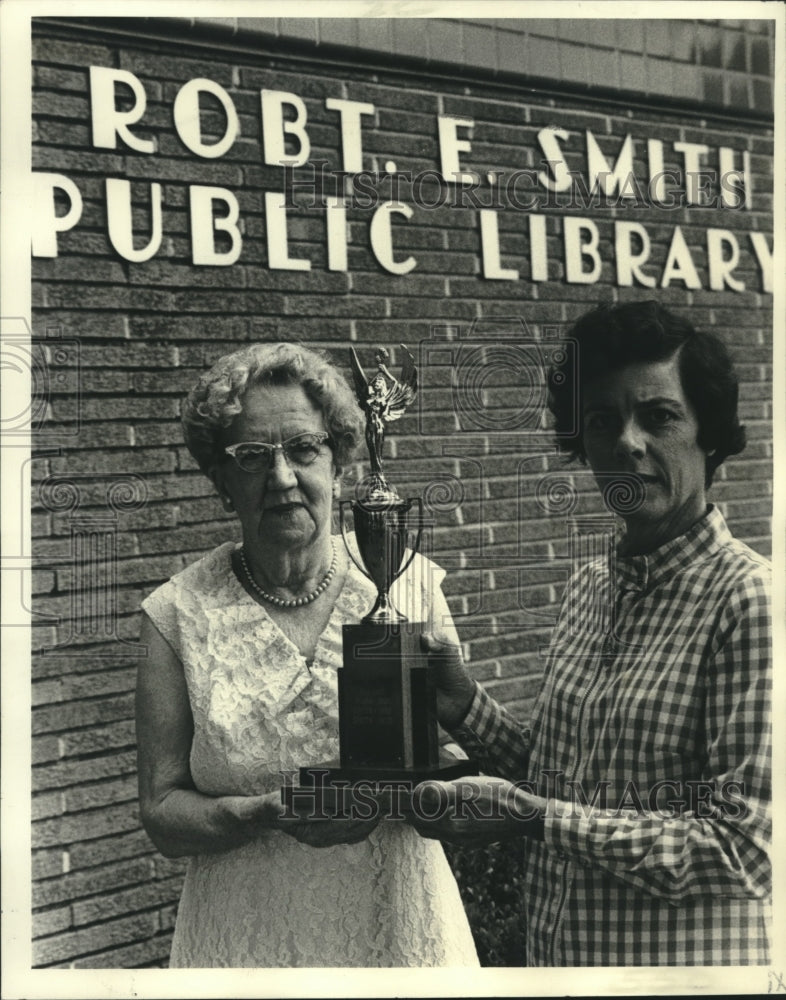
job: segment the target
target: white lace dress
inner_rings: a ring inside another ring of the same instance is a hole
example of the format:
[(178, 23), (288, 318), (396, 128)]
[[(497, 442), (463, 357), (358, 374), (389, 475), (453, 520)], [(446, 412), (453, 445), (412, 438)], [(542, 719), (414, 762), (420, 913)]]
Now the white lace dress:
[[(360, 844), (312, 848), (277, 830), (234, 850), (190, 858), (178, 912), (170, 967), (298, 967), (477, 966), (476, 951), (454, 878), (439, 842), (426, 840), (401, 821), (385, 820)], [(259, 604), (248, 595), (231, 569), (230, 556), (235, 543), (225, 543), (163, 584), (143, 602), (143, 608), (183, 662), (195, 727), (189, 766), (197, 788), (206, 795), (266, 793), (281, 787), (283, 771), (338, 758), (337, 691), (336, 672), (341, 663), (342, 624), (356, 622), (371, 607), (374, 586), (352, 566), (310, 665)], [(394, 592), (399, 607), (412, 618), (413, 601), (426, 602), (429, 616), (448, 613), (438, 582), (444, 573), (419, 555)]]

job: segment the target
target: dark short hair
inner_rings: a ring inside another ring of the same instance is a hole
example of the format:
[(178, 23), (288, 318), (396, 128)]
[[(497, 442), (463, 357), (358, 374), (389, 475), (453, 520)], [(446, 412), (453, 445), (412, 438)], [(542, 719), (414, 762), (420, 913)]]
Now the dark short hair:
[(688, 320), (669, 311), (653, 300), (615, 305), (603, 304), (581, 316), (568, 333), (567, 340), (577, 343), (577, 349), (564, 351), (565, 361), (551, 368), (548, 377), (548, 405), (555, 419), (555, 429), (559, 450), (586, 463), (581, 415), (584, 386), (603, 374), (624, 368), (632, 364), (665, 361), (679, 351), (679, 370), (683, 391), (698, 420), (698, 445), (706, 452), (705, 485), (709, 486), (716, 470), (728, 456), (742, 451), (746, 442), (745, 431), (738, 418), (738, 381), (728, 352), (722, 341), (714, 334), (696, 330)]

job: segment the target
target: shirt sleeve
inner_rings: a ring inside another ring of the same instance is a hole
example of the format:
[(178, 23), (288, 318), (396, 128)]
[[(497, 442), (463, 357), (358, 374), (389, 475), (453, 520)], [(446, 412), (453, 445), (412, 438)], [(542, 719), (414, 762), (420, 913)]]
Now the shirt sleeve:
[[(524, 735), (518, 722), (489, 696), (477, 683), (476, 694), (471, 707), (461, 726), (450, 731), (450, 736), (464, 753), (468, 753), (488, 774), (510, 774), (514, 780), (519, 780), (524, 772), (528, 755), (528, 734)], [(444, 641), (460, 646), (460, 640), (441, 586), (446, 572), (430, 559), (418, 556), (413, 562), (411, 579), (420, 581), (420, 586), (427, 612), (424, 616), (429, 630)]]
[(148, 616), (159, 632), (178, 656), (182, 657), (180, 638), (180, 625), (174, 583), (170, 580), (161, 585), (142, 601), (141, 608)]
[[(430, 559), (419, 557), (424, 575), (422, 584), (425, 599), (426, 615), (426, 629), (433, 634), (440, 636), (443, 640), (459, 646), (460, 642), (441, 584), (446, 574), (444, 570)], [(441, 752), (457, 760), (466, 759), (466, 754), (463, 749), (445, 729), (438, 725), (438, 740)]]
[(451, 734), (459, 745), (479, 764), (485, 773), (502, 777), (512, 781), (518, 781), (526, 774), (529, 755), (529, 731), (499, 704), (476, 682), (474, 697), (467, 714), (460, 725), (451, 730)]
[(680, 789), (684, 809), (644, 807), (610, 813), (558, 803), (545, 822), (545, 841), (552, 849), (583, 864), (599, 866), (621, 879), (677, 905), (684, 899), (695, 894), (764, 898), (769, 894), (771, 881), (769, 850), (771, 836), (770, 619), (767, 581), (760, 575), (748, 577), (727, 602), (721, 615), (718, 645), (706, 667), (705, 732), (707, 759), (701, 780)]

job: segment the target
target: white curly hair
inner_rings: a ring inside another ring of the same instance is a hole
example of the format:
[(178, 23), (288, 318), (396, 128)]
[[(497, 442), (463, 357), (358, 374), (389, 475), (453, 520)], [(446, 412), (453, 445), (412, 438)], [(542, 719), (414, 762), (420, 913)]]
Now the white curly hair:
[(353, 460), (363, 433), (362, 411), (344, 376), (322, 353), (298, 344), (283, 342), (253, 344), (218, 359), (207, 373), (201, 376), (184, 401), (182, 409), (182, 424), (186, 446), (205, 475), (224, 458), (223, 432), (243, 409), (242, 396), (251, 385), (300, 385), (308, 397), (322, 412), (337, 467), (343, 467)]

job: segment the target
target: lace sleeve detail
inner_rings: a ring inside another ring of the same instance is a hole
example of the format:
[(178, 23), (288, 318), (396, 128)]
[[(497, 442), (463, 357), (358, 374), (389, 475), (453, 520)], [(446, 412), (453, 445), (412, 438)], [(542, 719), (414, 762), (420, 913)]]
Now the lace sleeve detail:
[(182, 655), (180, 639), (180, 626), (175, 584), (170, 580), (156, 589), (146, 598), (142, 602), (141, 607), (167, 642), (178, 655)]

